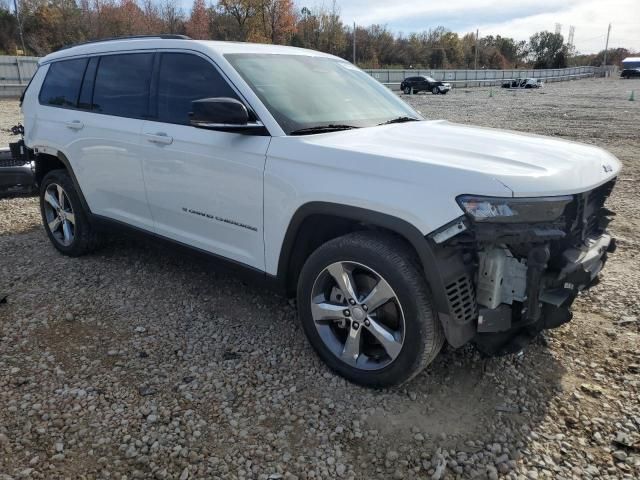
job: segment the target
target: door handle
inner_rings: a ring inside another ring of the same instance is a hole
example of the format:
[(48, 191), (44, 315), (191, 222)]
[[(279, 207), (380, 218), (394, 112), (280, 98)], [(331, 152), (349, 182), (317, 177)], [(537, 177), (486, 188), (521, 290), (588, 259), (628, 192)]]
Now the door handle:
[(148, 141), (152, 143), (163, 145), (170, 145), (173, 141), (173, 137), (169, 136), (166, 133), (161, 132), (154, 134), (147, 133), (145, 135)]
[(77, 120), (73, 120), (75, 121), (71, 121), (65, 122), (66, 127), (73, 130), (79, 130), (83, 128), (84, 126), (85, 125), (81, 122)]

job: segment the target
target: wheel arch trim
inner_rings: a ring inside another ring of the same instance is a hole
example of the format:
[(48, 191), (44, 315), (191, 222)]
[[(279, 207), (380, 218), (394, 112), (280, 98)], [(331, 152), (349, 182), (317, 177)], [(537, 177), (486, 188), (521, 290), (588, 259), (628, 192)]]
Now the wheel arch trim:
[(49, 147), (34, 147), (34, 151), (36, 154), (36, 170), (38, 167), (38, 155), (41, 154), (49, 155), (55, 157), (63, 164), (69, 175), (75, 188), (83, 208), (88, 213), (86, 214), (91, 215), (91, 211), (81, 188), (69, 159), (65, 154), (65, 153), (58, 149)]
[(333, 216), (363, 223), (373, 226), (384, 228), (397, 234), (409, 242), (418, 255), (424, 274), (433, 294), (436, 309), (441, 312), (448, 312), (448, 304), (442, 283), (436, 270), (438, 265), (434, 248), (416, 226), (405, 220), (392, 215), (359, 207), (326, 202), (315, 201), (304, 204), (297, 209), (289, 223), (280, 251), (278, 263), (277, 277), (284, 283), (287, 279), (289, 264), (295, 245), (296, 238), (305, 219), (316, 214)]

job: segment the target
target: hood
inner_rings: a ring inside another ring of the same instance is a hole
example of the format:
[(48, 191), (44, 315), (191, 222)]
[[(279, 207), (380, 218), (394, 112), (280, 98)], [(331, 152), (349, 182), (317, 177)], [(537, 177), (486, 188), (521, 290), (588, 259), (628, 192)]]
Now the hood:
[[(517, 132), (456, 124), (445, 121), (421, 121), (302, 137), (310, 144), (379, 157), (401, 159), (491, 177), (509, 189), (516, 197), (564, 195), (588, 191), (619, 175), (621, 164), (613, 155), (600, 148), (561, 139)], [(462, 193), (481, 193), (483, 186), (479, 184), (477, 190)]]

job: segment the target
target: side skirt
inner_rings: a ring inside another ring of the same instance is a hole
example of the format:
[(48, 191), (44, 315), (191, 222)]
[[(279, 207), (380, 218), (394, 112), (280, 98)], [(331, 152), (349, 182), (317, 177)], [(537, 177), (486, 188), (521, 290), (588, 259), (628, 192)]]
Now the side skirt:
[(92, 225), (101, 232), (110, 233), (116, 232), (140, 238), (151, 239), (167, 246), (179, 250), (179, 254), (194, 255), (209, 261), (212, 267), (233, 275), (254, 286), (267, 289), (279, 295), (286, 296), (286, 290), (283, 282), (278, 277), (242, 263), (215, 254), (146, 230), (101, 215), (89, 214)]

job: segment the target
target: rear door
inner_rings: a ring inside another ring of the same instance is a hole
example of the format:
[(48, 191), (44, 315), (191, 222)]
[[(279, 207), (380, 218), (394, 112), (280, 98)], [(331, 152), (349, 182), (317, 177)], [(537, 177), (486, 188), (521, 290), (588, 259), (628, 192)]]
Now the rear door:
[(164, 236), (215, 254), (264, 270), (263, 215), (263, 179), (266, 153), (271, 137), (208, 130), (190, 126), (189, 117), (192, 101), (205, 98), (228, 97), (242, 100), (217, 67), (207, 58), (198, 53), (174, 52), (160, 52), (156, 67), (157, 77), (154, 83), (153, 119), (144, 123), (142, 139), (144, 146), (144, 173), (149, 203), (157, 232)]
[(60, 131), (64, 133), (66, 146), (65, 150), (92, 213), (114, 219), (148, 230), (153, 230), (153, 223), (146, 197), (142, 169), (142, 155), (140, 135), (148, 109), (153, 53), (127, 53), (98, 56), (87, 59), (81, 88), (75, 105), (68, 108), (60, 118)]

